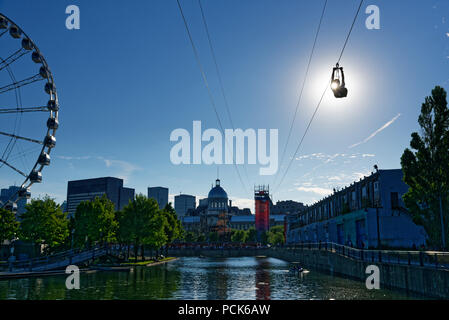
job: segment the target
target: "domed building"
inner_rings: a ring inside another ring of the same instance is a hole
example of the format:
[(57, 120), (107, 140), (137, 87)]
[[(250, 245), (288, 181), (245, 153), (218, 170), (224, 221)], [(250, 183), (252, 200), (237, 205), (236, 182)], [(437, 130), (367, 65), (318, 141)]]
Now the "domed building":
[(214, 187), (209, 192), (207, 200), (206, 224), (208, 232), (218, 232), (221, 236), (229, 231), (228, 222), (229, 207), (228, 202), (228, 196), (225, 190), (221, 187), (219, 178), (217, 179)]
[[(254, 218), (249, 208), (240, 209), (236, 206), (232, 206), (232, 202), (228, 197), (228, 195), (221, 185), (220, 179), (216, 179), (215, 185), (212, 185), (207, 197), (199, 200), (199, 204), (194, 210), (190, 210), (186, 216), (182, 217), (182, 222), (185, 230), (202, 233), (207, 236), (211, 232), (217, 232), (219, 235), (221, 240), (228, 241), (230, 240), (231, 227), (237, 229), (246, 229), (254, 225)], [(234, 224), (233, 225), (232, 218), (237, 218)]]
[(216, 185), (211, 189), (208, 195), (208, 215), (213, 215), (218, 213), (216, 212), (227, 211), (228, 211), (228, 196), (226, 192), (220, 185), (220, 181), (218, 178), (216, 181)]

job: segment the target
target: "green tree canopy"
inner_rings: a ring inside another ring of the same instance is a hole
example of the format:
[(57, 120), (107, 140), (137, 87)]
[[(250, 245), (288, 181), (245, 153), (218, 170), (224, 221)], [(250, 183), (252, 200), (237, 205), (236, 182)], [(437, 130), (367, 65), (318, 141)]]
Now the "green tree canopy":
[(47, 196), (42, 199), (33, 199), (30, 203), (26, 205), (26, 211), (21, 216), (22, 220), (20, 224), (19, 238), (26, 241), (30, 241), (40, 245), (46, 245), (47, 251), (51, 251), (56, 250), (65, 244), (69, 237), (68, 220), (65, 213), (63, 213), (59, 205), (50, 197)]
[(14, 212), (1, 208), (0, 209), (0, 244), (1, 244), (6, 240), (12, 240), (16, 236), (19, 229), (19, 223), (16, 219)]
[(167, 222), (164, 229), (166, 236), (167, 234), (167, 239), (168, 243), (171, 243), (176, 240), (183, 237), (183, 233), (184, 231), (182, 227), (181, 221), (179, 220), (176, 212), (172, 206), (171, 203), (168, 203), (163, 210), (162, 213), (165, 217), (167, 221)]
[(253, 226), (246, 231), (247, 232), (246, 241), (249, 242), (256, 242), (257, 240), (257, 233), (255, 228)]
[(196, 241), (199, 242), (204, 242), (206, 239), (205, 235), (203, 234), (199, 234)]
[(187, 242), (196, 242), (198, 237), (194, 232), (186, 232), (184, 235), (184, 240)]
[(79, 204), (75, 212), (74, 221), (74, 226), (75, 230), (74, 232), (75, 242), (77, 246), (83, 246), (87, 244), (91, 245), (97, 242), (106, 242), (115, 240), (115, 237), (118, 225), (115, 219), (115, 208), (114, 203), (107, 198), (105, 194), (101, 198), (97, 197), (92, 201), (84, 201)]
[(209, 232), (208, 237), (208, 241), (211, 242), (218, 242), (219, 238), (219, 234), (216, 232)]
[(143, 243), (149, 245), (153, 248), (157, 250), (159, 249), (167, 243), (169, 239), (169, 237), (165, 231), (171, 228), (168, 226), (168, 222), (166, 217), (163, 211), (157, 210), (151, 218), (150, 223), (149, 232), (148, 236), (144, 239)]
[(159, 208), (156, 200), (148, 198), (140, 194), (124, 208), (119, 221), (121, 238), (127, 242), (134, 244), (135, 255), (137, 258), (137, 252), (139, 245), (146, 244), (156, 249), (158, 249), (166, 243), (169, 238), (165, 232), (168, 223), (166, 218)]
[(245, 243), (247, 238), (247, 232), (244, 230), (232, 230), (231, 239), (232, 243), (233, 242)]
[(279, 244), (283, 244), (284, 242), (284, 227), (282, 226), (275, 226), (271, 228), (270, 229), (267, 236), (269, 237), (267, 239), (268, 243), (276, 245)]
[(448, 240), (448, 231), (449, 218), (448, 214), (449, 190), (449, 113), (445, 89), (437, 86), (432, 91), (432, 95), (426, 98), (422, 106), (418, 122), (421, 128), (421, 133), (413, 132), (411, 136), (410, 149), (406, 148), (401, 158), (401, 164), (404, 175), (404, 181), (410, 188), (403, 198), (406, 206), (409, 210), (415, 223), (423, 225), (429, 237), (429, 243), (433, 246), (440, 246), (443, 242), (443, 233)]

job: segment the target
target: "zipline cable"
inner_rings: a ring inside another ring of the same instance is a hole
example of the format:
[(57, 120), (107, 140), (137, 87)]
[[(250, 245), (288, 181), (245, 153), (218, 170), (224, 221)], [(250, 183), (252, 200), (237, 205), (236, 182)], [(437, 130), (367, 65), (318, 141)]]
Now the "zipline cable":
[[(201, 13), (202, 20), (208, 40), (208, 42), (212, 58), (214, 62), (216, 72), (219, 84), (227, 114), (232, 127), (235, 133), (235, 127), (232, 118), (228, 102), (227, 95), (226, 95), (222, 79), (221, 74), (216, 57), (215, 51), (213, 47), (212, 41), (205, 15), (201, 2), (201, 0), (198, 0), (198, 2)], [(248, 181), (250, 180), (248, 174), (247, 169), (245, 164), (243, 164), (245, 174)]]
[[(198, 52), (195, 45), (189, 28), (181, 6), (179, 0), (176, 0), (187, 34), (197, 63), (201, 73), (203, 81), (206, 87), (210, 101), (215, 113), (218, 122), (222, 132), (225, 133), (219, 114), (217, 110), (213, 95), (209, 86), (205, 72), (200, 60)], [(233, 160), (234, 166), (240, 181), (246, 193), (248, 193), (245, 184), (244, 184), (237, 166)]]
[(352, 23), (350, 30), (347, 36), (343, 47), (339, 57), (337, 63), (339, 63), (341, 59), (347, 44), (350, 36), (352, 32), (354, 26), (360, 11), (362, 5), (364, 0), (361, 0), (355, 16)]
[[(325, 95), (329, 87), (330, 83), (326, 86), (326, 87), (319, 101), (311, 118), (301, 139), (298, 145), (292, 158), (291, 158), (288, 166), (275, 190), (276, 190), (280, 187), (286, 176), (290, 167), (296, 156), (312, 123)], [(351, 27), (347, 36), (339, 57), (338, 59), (338, 63), (339, 63), (341, 59), (347, 44), (360, 11), (362, 5), (364, 0), (360, 0), (360, 4), (359, 5), (356, 13), (353, 20)], [(275, 192), (274, 190), (273, 195)]]
[(326, 93), (329, 87), (330, 82), (328, 85), (327, 83), (325, 90), (324, 90), (322, 95), (308, 124), (304, 133), (298, 145), (292, 158), (291, 158), (287, 168), (282, 177), (274, 192), (273, 191), (273, 195), (281, 185), (287, 174), (290, 167), (298, 152), (311, 125), (319, 108)]
[[(306, 84), (311, 63), (314, 53), (318, 37), (321, 27), (326, 8), (328, 0), (325, 0), (318, 26), (309, 58), (305, 74), (298, 99), (295, 110), (294, 115), (290, 127), (286, 142), (283, 151), (279, 165), (279, 168), (281, 168), (285, 158), (286, 152), (291, 136), (294, 125), (302, 98), (303, 92)], [(273, 182), (274, 186), (279, 175), (280, 170), (279, 170), (275, 177)]]

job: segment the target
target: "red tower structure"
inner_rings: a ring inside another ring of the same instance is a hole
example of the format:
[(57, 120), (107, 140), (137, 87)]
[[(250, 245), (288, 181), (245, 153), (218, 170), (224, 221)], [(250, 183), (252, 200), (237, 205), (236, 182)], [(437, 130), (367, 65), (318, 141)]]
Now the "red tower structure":
[(261, 241), (261, 237), (262, 233), (269, 231), (270, 221), (270, 203), (269, 190), (269, 186), (261, 185), (254, 188), (255, 196), (255, 226), (257, 234), (258, 240)]

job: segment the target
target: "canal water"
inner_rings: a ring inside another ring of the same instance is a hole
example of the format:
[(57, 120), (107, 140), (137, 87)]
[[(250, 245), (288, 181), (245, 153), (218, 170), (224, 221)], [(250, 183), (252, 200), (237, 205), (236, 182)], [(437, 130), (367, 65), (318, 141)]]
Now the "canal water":
[(152, 267), (136, 267), (128, 272), (110, 272), (80, 273), (80, 290), (67, 290), (65, 286), (65, 275), (0, 281), (0, 299), (153, 299), (316, 299), (407, 299), (412, 298), (403, 293), (384, 289), (376, 290), (370, 290), (366, 289), (364, 282), (335, 277), (312, 270), (305, 274), (299, 275), (289, 271), (291, 264), (284, 261), (272, 258), (255, 258), (251, 257), (237, 258), (185, 258)]

